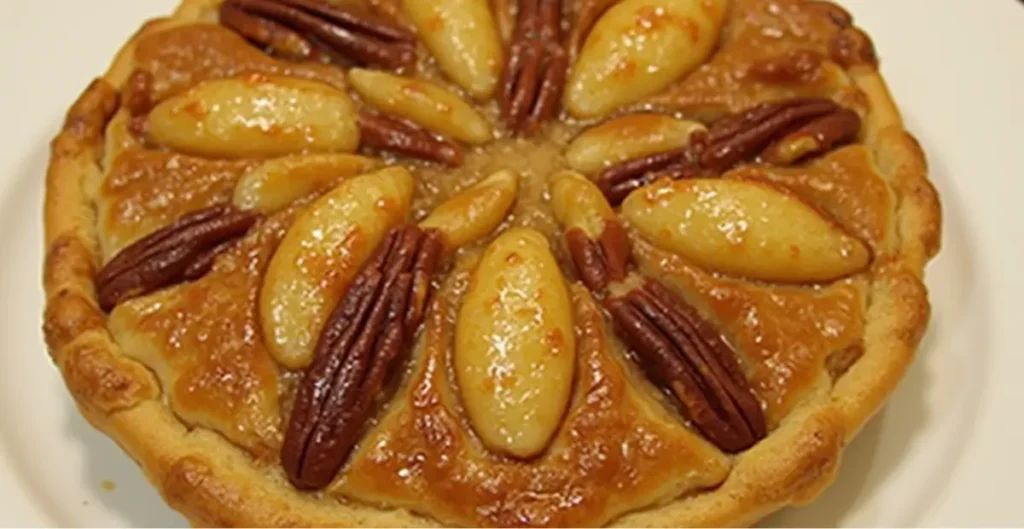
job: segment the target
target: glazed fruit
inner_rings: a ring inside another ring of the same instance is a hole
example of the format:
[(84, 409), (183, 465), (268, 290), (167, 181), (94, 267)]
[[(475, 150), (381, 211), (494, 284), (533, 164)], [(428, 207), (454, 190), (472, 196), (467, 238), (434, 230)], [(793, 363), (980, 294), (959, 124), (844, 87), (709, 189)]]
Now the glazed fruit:
[(623, 217), (649, 238), (653, 243), (713, 270), (760, 280), (788, 282), (810, 282), (835, 280), (862, 270), (869, 262), (870, 254), (864, 244), (846, 234), (795, 197), (765, 184), (732, 180), (697, 180), (658, 183), (633, 193), (622, 205)]
[(234, 205), (241, 209), (258, 211), (264, 213), (273, 213), (290, 205), (297, 200), (337, 183), (341, 179), (365, 173), (380, 164), (376, 160), (356, 155), (342, 154), (309, 155), (289, 156), (266, 161), (250, 171), (241, 178), (235, 188), (233, 199)]
[(512, 229), (499, 236), (488, 248), (474, 273), (459, 313), (454, 346), (454, 368), (462, 401), (475, 430), (485, 445), (494, 451), (522, 458), (536, 456), (544, 450), (558, 426), (568, 401), (574, 371), (575, 341), (569, 296), (557, 263), (544, 236), (533, 230)]
[(694, 70), (707, 60), (718, 40), (727, 5), (725, 0), (624, 0), (609, 8), (596, 22), (583, 46), (569, 78), (565, 101), (567, 110), (576, 117), (587, 118), (604, 116), (622, 106), (639, 101), (662, 90), (678, 78)]
[(353, 88), (367, 101), (389, 114), (407, 119), (437, 133), (470, 144), (483, 144), (493, 139), (492, 129), (489, 123), (471, 106), (453, 93), (433, 83), (417, 79), (411, 79), (369, 70), (353, 69), (348, 75)]
[(706, 133), (706, 127), (698, 122), (680, 119), (660, 114), (639, 113), (608, 121), (585, 131), (574, 139), (566, 149), (566, 158), (572, 168), (586, 174), (593, 174), (612, 166), (634, 159), (682, 148), (690, 144), (695, 134)]
[(475, 98), (482, 99), (490, 97), (496, 88), (503, 60), (503, 53), (493, 14), (486, 0), (439, 0), (431, 2), (423, 2), (415, 0), (402, 0), (401, 5), (405, 14), (416, 27), (421, 39), (437, 60), (442, 70), (455, 82)]
[(457, 194), (434, 210), (420, 223), (421, 227), (440, 230), (445, 236), (446, 245), (450, 248), (457, 248), (468, 244), (492, 232), (506, 217), (508, 211), (514, 203), (518, 189), (518, 176), (510, 170), (502, 170), (491, 175)]
[(355, 111), (349, 96), (344, 92), (320, 83), (284, 77), (248, 76), (249, 77), (203, 82), (182, 95), (172, 97), (160, 103), (150, 112), (145, 124), (146, 137), (154, 143), (190, 154), (231, 158), (276, 156), (298, 153), (308, 150), (322, 152), (352, 152), (360, 145), (359, 132), (354, 122)]

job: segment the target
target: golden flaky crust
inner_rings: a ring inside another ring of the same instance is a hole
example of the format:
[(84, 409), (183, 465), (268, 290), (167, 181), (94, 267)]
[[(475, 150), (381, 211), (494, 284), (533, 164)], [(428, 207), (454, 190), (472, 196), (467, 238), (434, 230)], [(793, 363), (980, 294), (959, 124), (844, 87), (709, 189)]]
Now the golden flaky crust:
[[(106, 317), (98, 307), (92, 279), (101, 259), (96, 233), (96, 215), (84, 189), (86, 181), (99, 175), (105, 123), (117, 107), (117, 92), (131, 69), (133, 47), (141, 35), (160, 27), (198, 19), (214, 0), (186, 0), (172, 18), (150, 22), (127, 44), (104, 77), (92, 84), (71, 109), (62, 131), (52, 143), (52, 157), (47, 175), (45, 292), (47, 296), (45, 334), (49, 349), (81, 411), (92, 424), (113, 438), (138, 462), (169, 503), (197, 525), (264, 526), (433, 525), (437, 523), (404, 510), (382, 510), (304, 494), (253, 464), (247, 455), (219, 435), (200, 428), (189, 430), (164, 403), (159, 385), (149, 368), (122, 355), (106, 327)], [(908, 368), (929, 318), (929, 306), (922, 278), (924, 265), (939, 249), (941, 214), (937, 194), (928, 180), (924, 153), (906, 130), (881, 76), (874, 69), (854, 67), (849, 73), (871, 102), (864, 135), (878, 167), (897, 193), (899, 251), (891, 261), (877, 268), (869, 290), (863, 356), (834, 384), (830, 399), (811, 400), (797, 406), (769, 437), (738, 457), (729, 477), (715, 489), (617, 518), (613, 524), (631, 526), (734, 526), (750, 524), (783, 506), (810, 502), (833, 480), (843, 446), (882, 404)]]

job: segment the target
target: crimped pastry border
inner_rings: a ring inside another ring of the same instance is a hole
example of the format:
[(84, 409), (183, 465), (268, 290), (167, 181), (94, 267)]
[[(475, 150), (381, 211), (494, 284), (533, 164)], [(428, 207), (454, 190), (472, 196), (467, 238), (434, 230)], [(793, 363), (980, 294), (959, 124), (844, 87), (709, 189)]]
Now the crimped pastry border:
[[(80, 410), (90, 423), (114, 439), (141, 467), (169, 504), (197, 526), (435, 526), (437, 522), (402, 509), (384, 510), (297, 493), (287, 482), (257, 466), (242, 452), (214, 432), (185, 427), (163, 403), (159, 384), (147, 367), (124, 356), (106, 329), (106, 317), (98, 307), (92, 278), (100, 263), (94, 211), (84, 191), (84, 181), (99, 170), (106, 121), (95, 122), (115, 89), (123, 84), (132, 67), (134, 45), (141, 35), (172, 25), (198, 20), (216, 0), (185, 0), (172, 17), (148, 22), (123, 48), (105, 75), (91, 85), (70, 110), (63, 129), (51, 144), (51, 158), (46, 177), (45, 226), (46, 260), (44, 274), (46, 309), (44, 331), (50, 352)], [(809, 502), (833, 481), (843, 447), (883, 403), (909, 367), (931, 313), (922, 274), (927, 261), (938, 251), (941, 228), (941, 208), (936, 190), (928, 180), (925, 156), (914, 138), (906, 131), (883, 78), (876, 70), (862, 67), (848, 72), (871, 102), (864, 137), (882, 174), (888, 178), (898, 198), (898, 256), (878, 268), (870, 288), (863, 356), (836, 382), (827, 401), (810, 399), (794, 410), (770, 436), (740, 456), (728, 478), (719, 488), (622, 516), (612, 523), (627, 526), (745, 526), (784, 506)]]

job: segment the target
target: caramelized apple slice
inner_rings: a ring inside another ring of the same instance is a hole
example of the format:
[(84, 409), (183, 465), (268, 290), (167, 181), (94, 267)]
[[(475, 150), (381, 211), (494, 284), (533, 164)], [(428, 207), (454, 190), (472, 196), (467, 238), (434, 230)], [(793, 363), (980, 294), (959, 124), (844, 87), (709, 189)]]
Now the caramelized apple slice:
[(360, 139), (353, 103), (345, 92), (318, 82), (278, 76), (251, 75), (247, 77), (203, 82), (182, 94), (168, 98), (152, 109), (144, 124), (145, 137), (151, 142), (187, 154), (219, 158), (249, 158), (272, 157), (304, 152), (353, 152), (359, 145)]
[(450, 249), (461, 247), (492, 232), (505, 218), (517, 195), (518, 179), (514, 171), (502, 170), (464, 190), (439, 206), (425, 219), (421, 223), (421, 227), (439, 229), (445, 236), (446, 246)]
[(303, 368), (311, 362), (316, 341), (326, 320), (365, 261), (389, 229), (404, 222), (410, 209), (414, 186), (412, 175), (404, 168), (392, 167), (345, 181), (316, 201), (298, 217), (285, 236), (270, 263), (261, 292), (260, 307), (264, 338), (271, 353), (278, 362), (291, 369)]
[(493, 139), (492, 127), (474, 108), (456, 94), (436, 84), (417, 78), (407, 78), (383, 72), (360, 69), (352, 69), (349, 78), (353, 87), (362, 98), (388, 114), (407, 119), (432, 131), (459, 141), (474, 145), (486, 143)]
[(273, 159), (258, 166), (244, 175), (236, 185), (233, 202), (239, 209), (254, 210), (263, 213), (273, 213), (314, 192), (336, 183), (343, 178), (365, 173), (381, 164), (378, 160), (361, 156), (348, 154), (316, 154), (314, 155), (296, 155)]
[(607, 223), (615, 220), (615, 213), (597, 186), (580, 174), (572, 171), (558, 171), (549, 177), (551, 193), (550, 203), (556, 217), (565, 229), (579, 228), (585, 235), (593, 239), (598, 239), (605, 230)]
[(402, 7), (405, 14), (416, 27), (420, 37), (437, 61), (444, 73), (476, 99), (487, 99), (494, 93), (503, 65), (503, 51), (496, 25), (488, 0), (402, 0)]
[(678, 119), (661, 114), (645, 113), (638, 113), (611, 120), (583, 132), (570, 143), (565, 152), (566, 158), (572, 168), (584, 174), (593, 174), (614, 165), (653, 154), (680, 148), (688, 145), (694, 133), (707, 130), (700, 122)]
[(835, 280), (862, 270), (869, 264), (870, 254), (867, 247), (795, 197), (764, 183), (717, 179), (676, 180), (663, 180), (632, 193), (622, 205), (621, 215), (654, 244), (712, 270), (759, 280), (786, 282), (815, 282)]
[(595, 24), (584, 44), (570, 77), (565, 96), (565, 106), (575, 117), (588, 118), (606, 115), (620, 107), (643, 99), (664, 89), (677, 79), (693, 71), (707, 60), (718, 40), (727, 4), (727, 0), (623, 0), (607, 10)]
[(533, 457), (543, 451), (558, 428), (568, 402), (574, 373), (575, 341), (571, 301), (562, 274), (544, 236), (534, 230), (515, 228), (503, 233), (489, 246), (472, 278), (456, 323), (454, 367), (463, 403), (473, 427), (485, 445), (497, 452), (521, 458)]

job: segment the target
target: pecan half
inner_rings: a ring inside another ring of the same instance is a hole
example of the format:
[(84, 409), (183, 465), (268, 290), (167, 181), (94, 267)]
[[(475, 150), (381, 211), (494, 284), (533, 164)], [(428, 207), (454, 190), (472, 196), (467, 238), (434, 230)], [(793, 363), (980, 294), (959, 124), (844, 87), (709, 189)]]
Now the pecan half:
[(568, 70), (568, 56), (563, 47), (561, 31), (562, 8), (561, 0), (520, 0), (516, 25), (508, 61), (505, 66), (500, 83), (499, 102), (502, 116), (509, 129), (518, 134), (534, 134), (544, 122), (557, 115)]
[(761, 104), (739, 113), (721, 119), (712, 124), (707, 135), (698, 136), (686, 147), (633, 160), (608, 168), (594, 178), (611, 203), (618, 204), (633, 190), (662, 177), (683, 178), (722, 173), (740, 163), (756, 160), (775, 165), (788, 165), (825, 152), (835, 147), (855, 140), (861, 129), (861, 119), (858, 114), (828, 99), (820, 98), (795, 98), (781, 101)]
[(686, 414), (692, 422), (707, 438), (724, 451), (734, 453), (747, 449), (767, 434), (762, 407), (751, 390), (736, 361), (735, 353), (713, 328), (680, 298), (655, 281), (648, 280), (624, 295), (607, 298), (604, 303), (615, 323), (620, 335), (634, 351), (636, 359), (652, 381), (669, 389), (683, 405)]
[(152, 292), (158, 289), (187, 280), (194, 280), (206, 274), (213, 265), (214, 258), (247, 232), (259, 218), (255, 213), (234, 210), (226, 206), (215, 206), (189, 214), (127, 247), (118, 253), (94, 278), (100, 306), (105, 311), (110, 311), (119, 303), (127, 299)]
[(592, 292), (599, 292), (607, 288), (610, 283), (624, 280), (631, 257), (630, 243), (624, 229), (618, 221), (606, 221), (604, 229), (598, 240), (593, 240), (580, 228), (571, 228), (565, 231), (565, 239), (570, 255), (582, 281)]
[(857, 136), (861, 127), (861, 119), (857, 113), (848, 109), (841, 109), (834, 112), (815, 119), (773, 143), (761, 153), (760, 158), (766, 163), (777, 165), (790, 165), (808, 157), (828, 151), (833, 147), (851, 140)]
[(440, 259), (443, 246), (439, 232), (406, 225), (392, 230), (367, 263), (323, 328), (316, 349), (316, 356), (299, 386), (282, 450), (282, 463), (291, 483), (299, 489), (316, 490), (327, 486), (344, 464), (369, 416), (378, 395), (421, 322), (432, 275)]
[(220, 8), (220, 22), (249, 40), (283, 57), (294, 60), (309, 60), (318, 58), (318, 44), (331, 51), (359, 64), (398, 69), (412, 65), (416, 60), (416, 37), (408, 30), (370, 14), (324, 0), (226, 0)]
[(595, 177), (595, 182), (612, 205), (618, 205), (634, 190), (650, 183), (662, 177), (669, 177), (675, 179), (699, 176), (704, 170), (698, 161), (707, 136), (703, 134), (694, 138), (688, 146), (627, 161), (604, 170)]
[(434, 135), (425, 129), (406, 121), (366, 111), (361, 111), (358, 119), (363, 147), (371, 148), (444, 164), (455, 168), (463, 163), (463, 154), (458, 146)]
[[(769, 145), (792, 132), (808, 124), (844, 110), (836, 102), (822, 98), (810, 99), (796, 98), (778, 102), (761, 104), (739, 114), (722, 119), (711, 125), (709, 146), (701, 155), (701, 165), (714, 170), (723, 171), (743, 161), (754, 159)], [(852, 140), (859, 131), (859, 115), (857, 121), (857, 128), (852, 135), (846, 135), (843, 140)]]

